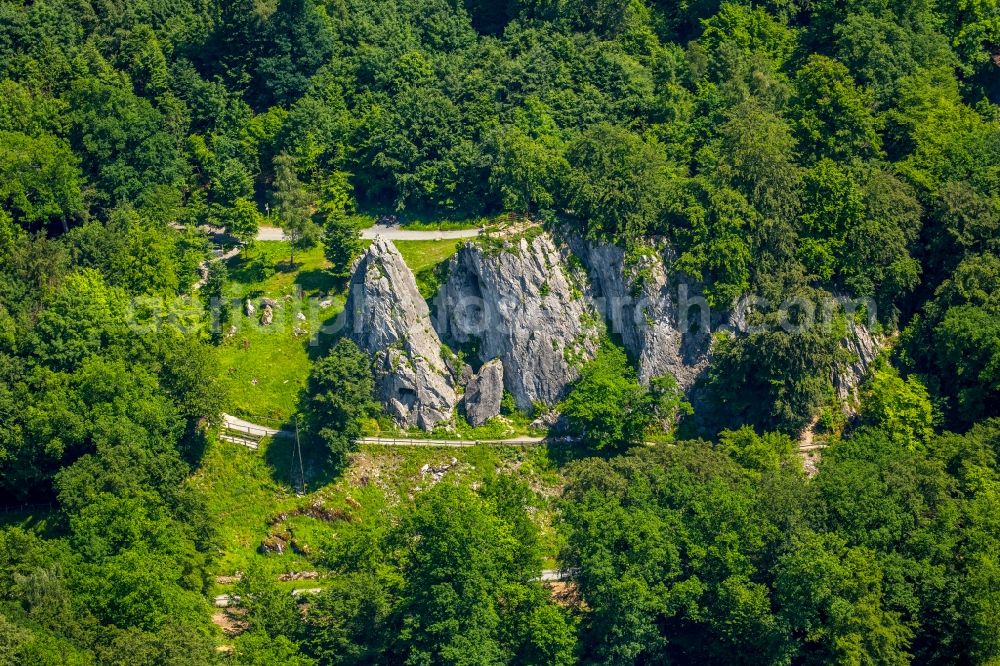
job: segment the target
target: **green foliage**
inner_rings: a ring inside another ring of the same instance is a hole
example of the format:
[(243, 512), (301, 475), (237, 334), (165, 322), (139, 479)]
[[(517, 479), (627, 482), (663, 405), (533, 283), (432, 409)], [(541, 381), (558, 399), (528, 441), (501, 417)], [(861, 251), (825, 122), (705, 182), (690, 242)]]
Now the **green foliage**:
[(56, 369), (71, 369), (79, 365), (87, 356), (122, 342), (127, 331), (124, 316), (127, 307), (126, 293), (107, 286), (99, 273), (92, 269), (86, 269), (68, 276), (34, 328), (34, 351), (39, 359)]
[(570, 431), (594, 450), (623, 450), (642, 443), (645, 432), (655, 416), (653, 409), (654, 400), (639, 383), (623, 351), (609, 342), (604, 342), (595, 359), (583, 367), (579, 379), (573, 384), (567, 397), (560, 406), (561, 412), (567, 420)]
[(362, 421), (374, 411), (374, 380), (369, 358), (349, 338), (342, 338), (334, 345), (326, 356), (315, 363), (310, 374), (308, 391), (311, 429), (326, 445), (334, 459), (339, 462), (355, 447), (362, 434)]
[(671, 430), (681, 416), (691, 416), (694, 412), (692, 405), (685, 400), (684, 393), (673, 376), (669, 374), (651, 379), (649, 389), (652, 399), (654, 411), (657, 418), (666, 429)]
[(719, 434), (719, 445), (727, 455), (746, 469), (759, 471), (763, 473), (779, 471), (782, 465), (789, 463), (794, 459), (795, 443), (790, 437), (776, 433), (757, 434), (751, 427), (745, 426), (737, 431), (725, 431)]
[[(538, 617), (549, 604), (541, 587), (530, 580), (539, 569), (525, 566), (521, 548), (510, 526), (495, 509), (468, 490), (442, 484), (419, 498), (413, 513), (402, 526), (398, 535), (403, 551), (401, 602), (395, 614), (402, 631), (397, 649), (412, 659), (474, 663), (509, 660), (532, 653), (550, 656), (553, 664), (571, 662), (573, 643), (567, 640), (571, 627), (563, 614), (549, 611), (546, 618)], [(544, 630), (537, 634), (527, 633), (533, 628)]]
[(71, 106), (70, 144), (80, 156), (84, 173), (96, 188), (95, 197), (102, 206), (111, 208), (121, 203), (149, 203), (158, 193), (157, 186), (173, 186), (186, 175), (183, 154), (177, 149), (178, 137), (172, 134), (166, 118), (149, 100), (135, 96), (132, 91), (120, 85), (95, 78), (85, 78), (74, 82), (66, 98)]
[(890, 174), (878, 171), (856, 173), (843, 169), (831, 160), (823, 159), (806, 173), (803, 198), (806, 210), (800, 217), (800, 257), (806, 270), (832, 289), (843, 290), (856, 296), (875, 298), (885, 313), (891, 311), (894, 303), (916, 286), (919, 280), (920, 266), (910, 254), (910, 248), (919, 233), (922, 209), (909, 187)]
[(175, 294), (195, 278), (195, 267), (201, 258), (202, 244), (192, 246), (185, 238), (146, 219), (134, 209), (126, 207), (111, 212), (105, 224), (92, 221), (72, 230), (63, 237), (76, 263), (101, 271), (108, 283), (134, 294), (150, 294), (164, 296)]
[(880, 663), (904, 664), (911, 663), (907, 648), (912, 635), (897, 613), (886, 608), (883, 599), (883, 574), (873, 551), (865, 548), (851, 548), (835, 535), (810, 535), (794, 545), (794, 550), (779, 560), (775, 577), (775, 597), (789, 620), (790, 628), (796, 634), (804, 637), (802, 651), (817, 663), (874, 661)]
[(294, 251), (308, 249), (316, 245), (319, 239), (319, 227), (311, 220), (311, 197), (296, 175), (294, 161), (289, 155), (284, 153), (275, 158), (274, 166), (275, 172), (273, 197), (275, 204), (275, 210), (282, 228), (291, 248), (291, 263), (294, 267)]
[(517, 109), (515, 124), (505, 127), (499, 139), (498, 162), (490, 174), (494, 188), (499, 190), (502, 203), (505, 209), (518, 212), (528, 212), (538, 209), (550, 209), (554, 207), (559, 182), (569, 168), (564, 155), (565, 146), (550, 109), (537, 98), (529, 97), (523, 110)]
[(299, 613), (295, 600), (288, 592), (277, 585), (268, 571), (256, 564), (245, 571), (235, 590), (245, 602), (250, 631), (265, 634), (273, 639), (293, 638), (297, 635), (299, 626)]
[(323, 237), (323, 245), (324, 255), (331, 266), (331, 272), (338, 277), (348, 277), (354, 261), (360, 254), (364, 246), (358, 229), (348, 218), (341, 216), (332, 216), (327, 218), (324, 228)]
[(575, 582), (588, 609), (583, 627), (586, 656), (595, 661), (729, 660), (736, 646), (753, 646), (752, 663), (843, 661), (893, 663), (961, 658), (990, 659), (997, 645), (988, 633), (997, 620), (981, 614), (983, 606), (996, 600), (995, 586), (970, 591), (996, 560), (982, 550), (996, 533), (996, 522), (979, 512), (996, 502), (996, 423), (988, 423), (963, 436), (937, 436), (919, 451), (894, 441), (890, 433), (866, 429), (826, 450), (818, 478), (806, 482), (788, 437), (755, 434), (748, 429), (722, 435), (722, 449), (698, 441), (637, 451), (609, 461), (585, 460), (572, 465), (563, 499), (566, 539), (562, 565), (576, 568)]
[(0, 131), (0, 204), (19, 222), (28, 228), (45, 227), (48, 223), (58, 221), (64, 226), (84, 213), (78, 159), (64, 142), (50, 135), (34, 137), (17, 132)]
[[(83, 3), (39, 0), (0, 7), (0, 491), (5, 504), (56, 500), (60, 508), (42, 520), (0, 530), (0, 664), (206, 664), (218, 661), (206, 598), (210, 570), (248, 563), (274, 508), (260, 497), (284, 492), (276, 469), (292, 464), (280, 441), (262, 446), (263, 460), (215, 448), (212, 484), (198, 478), (206, 435), (222, 408), (288, 419), (304, 399), (312, 426), (343, 461), (372, 405), (371, 373), (363, 354), (342, 344), (314, 364), (311, 391), (303, 395), (317, 321), (223, 335), (244, 319), (221, 313), (213, 350), (199, 304), (234, 297), (332, 294), (360, 245), (350, 215), (359, 207), (366, 218), (394, 209), (406, 219), (527, 221), (635, 249), (655, 240), (670, 249), (670, 271), (719, 310), (752, 293), (778, 302), (795, 293), (831, 293), (872, 299), (886, 334), (901, 326), (897, 370), (882, 364), (862, 389), (861, 428), (825, 450), (817, 479), (804, 481), (790, 439), (822, 409), (839, 410), (830, 380), (845, 364), (843, 322), (787, 334), (766, 306), (750, 317), (757, 330), (715, 342), (697, 421), (719, 444), (683, 443), (570, 466), (560, 536), (538, 531), (538, 496), (488, 470), (534, 464), (478, 449), (462, 453), (480, 490), (458, 489), (464, 464), (429, 489), (412, 452), (393, 451), (407, 478), (386, 492), (348, 474), (335, 493), (361, 497), (360, 522), (318, 526), (292, 515), (297, 540), (328, 544), (319, 555), (286, 554), (280, 562), (330, 567), (304, 618), (268, 564), (241, 582), (253, 629), (229, 642), (239, 663), (990, 663), (999, 659), (997, 423), (983, 420), (1000, 414), (1000, 269), (1000, 129), (995, 47), (1000, 39), (997, 2), (624, 0), (385, 0)], [(608, 346), (586, 368), (564, 408), (575, 433), (606, 452), (662, 437), (687, 405), (668, 377), (640, 386), (621, 351)], [(223, 226), (246, 247), (256, 236), (265, 200), (290, 239), (212, 268), (200, 295), (184, 298), (209, 252), (202, 225)], [(438, 289), (455, 242), (399, 244), (426, 298)], [(554, 605), (535, 577), (559, 544), (582, 604), (574, 610)], [(210, 516), (198, 487), (232, 485)], [(214, 523), (244, 550), (216, 555)], [(936, 414), (962, 435), (934, 433)], [(279, 508), (301, 508), (289, 493)]]
[(930, 399), (927, 390), (917, 378), (911, 375), (904, 381), (890, 365), (876, 370), (865, 388), (862, 405), (862, 416), (866, 423), (879, 427), (889, 434), (894, 441), (904, 446), (916, 447), (924, 445), (933, 434), (934, 416)]
[(301, 653), (299, 649), (293, 642), (283, 635), (273, 637), (262, 631), (252, 631), (239, 636), (235, 642), (233, 654), (238, 663), (250, 666), (270, 666), (274, 664), (286, 664), (290, 666), (313, 666), (316, 662)]
[(855, 84), (847, 67), (835, 60), (814, 54), (796, 74), (796, 91), (792, 109), (800, 145), (805, 155), (835, 159), (866, 158), (880, 153), (881, 140), (876, 131), (876, 120), (872, 111), (874, 103), (862, 88)]
[(227, 210), (223, 218), (227, 233), (233, 236), (245, 247), (252, 245), (257, 235), (261, 220), (261, 216), (255, 203), (242, 197), (235, 200), (231, 209)]
[(1000, 414), (1000, 330), (997, 323), (1000, 312), (1000, 261), (992, 253), (969, 257), (956, 270), (953, 276), (939, 288), (935, 297), (926, 304), (922, 313), (912, 323), (903, 336), (903, 359), (908, 369), (925, 375), (928, 388), (944, 403), (949, 421), (964, 429), (979, 419)]
[(713, 346), (714, 358), (708, 374), (707, 385), (712, 397), (715, 412), (708, 420), (719, 427), (737, 427), (746, 424), (790, 434), (798, 433), (832, 394), (831, 376), (843, 356), (834, 327), (818, 322), (803, 325), (796, 317), (806, 315), (791, 310), (783, 316), (779, 313), (768, 316), (758, 329), (746, 335), (731, 337), (727, 335), (718, 337)]
[(612, 125), (598, 125), (578, 135), (567, 147), (566, 157), (569, 167), (562, 185), (566, 207), (581, 221), (585, 234), (592, 239), (608, 238), (621, 243), (629, 243), (643, 236), (648, 228), (656, 223), (662, 211), (668, 175), (667, 166), (660, 150), (632, 133)]
[(583, 621), (587, 656), (595, 661), (666, 662), (681, 658), (705, 661), (728, 658), (739, 644), (765, 662), (786, 660), (793, 651), (791, 640), (771, 608), (772, 594), (764, 580), (767, 564), (782, 548), (785, 532), (798, 522), (796, 506), (803, 490), (800, 473), (780, 468), (751, 473), (705, 443), (685, 442), (674, 447), (660, 446), (608, 461), (584, 460), (569, 469), (569, 480), (563, 499), (567, 545), (562, 557), (563, 566), (575, 568), (578, 588), (589, 609)]

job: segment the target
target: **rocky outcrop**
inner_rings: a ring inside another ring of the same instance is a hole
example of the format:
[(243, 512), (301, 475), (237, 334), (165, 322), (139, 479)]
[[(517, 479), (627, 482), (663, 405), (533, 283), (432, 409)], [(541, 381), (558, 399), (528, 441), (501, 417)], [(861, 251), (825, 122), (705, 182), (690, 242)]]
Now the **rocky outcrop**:
[(457, 399), (452, 378), (442, 357), (442, 344), (432, 325), (428, 307), (417, 288), (414, 276), (393, 244), (382, 237), (377, 237), (358, 263), (352, 276), (346, 309), (350, 337), (374, 359), (377, 396), (401, 426), (417, 426), (426, 430), (451, 418)]
[(709, 329), (714, 322), (708, 321), (708, 325), (681, 326), (692, 320), (698, 322), (703, 314), (711, 314), (697, 305), (701, 300), (698, 292), (687, 285), (670, 281), (662, 254), (650, 252), (629, 263), (622, 248), (606, 244), (595, 245), (579, 242), (576, 249), (586, 265), (595, 289), (596, 303), (630, 355), (637, 360), (639, 378), (644, 383), (663, 375), (672, 375), (683, 390), (689, 390), (708, 366), (711, 337)]
[(865, 378), (870, 367), (883, 349), (883, 343), (865, 326), (849, 320), (847, 334), (840, 344), (848, 351), (849, 359), (846, 364), (833, 373), (832, 381), (838, 397), (845, 406), (848, 412), (853, 412), (857, 397), (858, 389)]
[(569, 248), (558, 246), (549, 234), (540, 232), (531, 237), (505, 241), (490, 240), (466, 243), (451, 260), (448, 280), (439, 294), (437, 324), (444, 338), (460, 346), (474, 346), (481, 361), (501, 359), (504, 383), (521, 409), (531, 409), (537, 402), (552, 406), (564, 397), (568, 385), (579, 376), (580, 367), (594, 356), (599, 345), (601, 323), (586, 294), (586, 279), (581, 274), (581, 284), (569, 272)]
[(503, 365), (499, 359), (495, 359), (483, 365), (479, 372), (468, 381), (463, 399), (463, 403), (467, 420), (473, 426), (481, 426), (492, 418), (499, 416), (504, 388), (504, 376)]

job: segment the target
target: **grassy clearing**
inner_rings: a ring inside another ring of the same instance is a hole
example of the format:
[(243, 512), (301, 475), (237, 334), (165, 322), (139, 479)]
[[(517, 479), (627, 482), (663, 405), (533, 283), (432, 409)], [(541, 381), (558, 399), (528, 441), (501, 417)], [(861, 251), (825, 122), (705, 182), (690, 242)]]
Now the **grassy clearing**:
[[(220, 550), (215, 558), (216, 574), (226, 575), (245, 570), (252, 558), (258, 557), (257, 549), (268, 532), (270, 519), (278, 513), (292, 509), (302, 500), (295, 496), (292, 485), (282, 480), (286, 472), (267, 460), (271, 441), (265, 440), (257, 452), (236, 444), (212, 440), (197, 472), (190, 482), (205, 493), (218, 535)], [(289, 553), (275, 570), (299, 570), (309, 564), (294, 553)], [(291, 465), (291, 456), (282, 456)]]
[[(234, 301), (232, 321), (237, 330), (219, 347), (220, 361), (230, 400), (228, 408), (231, 413), (248, 418), (287, 419), (297, 412), (301, 392), (305, 387), (311, 360), (322, 354), (333, 341), (333, 335), (320, 332), (322, 327), (331, 327), (342, 313), (346, 298), (346, 281), (329, 275), (321, 247), (297, 252), (295, 268), (289, 264), (290, 248), (286, 242), (258, 242), (250, 251), (233, 258), (228, 264), (230, 279), (228, 296)], [(428, 299), (436, 292), (445, 276), (445, 262), (457, 251), (458, 243), (453, 240), (437, 241), (397, 241), (396, 246), (415, 275), (422, 295)], [(260, 326), (259, 312), (250, 319), (244, 315), (243, 304), (247, 298), (271, 297), (279, 303), (271, 327)], [(323, 301), (331, 301), (328, 308), (319, 307)], [(299, 320), (299, 312), (306, 316), (306, 321)]]
[[(343, 281), (329, 275), (321, 247), (297, 253), (295, 269), (288, 264), (289, 246), (284, 242), (260, 242), (248, 253), (235, 257), (229, 262), (230, 282), (228, 294), (235, 302), (231, 319), (237, 331), (219, 347), (220, 362), (230, 401), (229, 411), (248, 418), (287, 419), (297, 411), (301, 392), (305, 387), (311, 358), (322, 352), (332, 336), (320, 334), (320, 327), (333, 323), (344, 307)], [(247, 318), (242, 310), (245, 299), (265, 297), (278, 301), (272, 326), (260, 325), (260, 312)], [(319, 306), (328, 299), (331, 303), (326, 309)], [(299, 320), (299, 312), (306, 317), (306, 321)]]

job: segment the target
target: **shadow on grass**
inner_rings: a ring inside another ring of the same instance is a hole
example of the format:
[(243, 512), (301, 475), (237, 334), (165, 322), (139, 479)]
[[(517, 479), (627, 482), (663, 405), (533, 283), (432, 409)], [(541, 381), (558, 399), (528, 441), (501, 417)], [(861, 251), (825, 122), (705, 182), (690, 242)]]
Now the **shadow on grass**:
[(335, 277), (329, 271), (322, 269), (313, 269), (300, 272), (295, 282), (302, 288), (303, 292), (340, 293), (346, 288), (347, 278)]
[[(325, 357), (340, 338), (346, 334), (347, 330), (340, 330), (344, 325), (344, 314), (341, 312), (325, 319), (322, 323), (323, 330), (317, 333), (316, 339), (307, 341), (307, 349), (310, 361), (315, 362), (319, 359)], [(333, 332), (323, 332), (326, 331), (335, 331)]]
[[(332, 456), (324, 443), (312, 436), (304, 419), (299, 415), (288, 420), (280, 426), (281, 430), (297, 433), (297, 437), (276, 437), (272, 439), (266, 450), (264, 458), (273, 480), (303, 493), (307, 494), (336, 481), (344, 471), (346, 465)], [(299, 397), (299, 412), (303, 411), (308, 396), (303, 392)]]
[(200, 427), (195, 423), (190, 423), (187, 428), (184, 435), (180, 443), (180, 452), (183, 459), (194, 469), (200, 467), (204, 457), (208, 444), (208, 431), (204, 428)]
[[(274, 438), (266, 449), (265, 457), (271, 476), (276, 482), (307, 494), (336, 481), (343, 471), (343, 466), (334, 463), (322, 443), (313, 441), (308, 432), (300, 431), (299, 444), (292, 438)], [(300, 448), (302, 456), (301, 464), (298, 453)]]
[(266, 256), (248, 256), (242, 254), (235, 257), (228, 262), (229, 280), (237, 283), (248, 284), (261, 284), (271, 277), (279, 268), (269, 262)]

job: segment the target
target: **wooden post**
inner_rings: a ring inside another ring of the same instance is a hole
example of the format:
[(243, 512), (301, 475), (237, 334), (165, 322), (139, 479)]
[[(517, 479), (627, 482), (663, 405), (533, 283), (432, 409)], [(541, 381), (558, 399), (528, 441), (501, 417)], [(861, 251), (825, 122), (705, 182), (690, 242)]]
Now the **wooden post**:
[(299, 492), (305, 495), (304, 467), (301, 452), (299, 436), (298, 418), (296, 414), (294, 418), (295, 426), (295, 441), (299, 464), (300, 478), (299, 476), (300, 484)]

